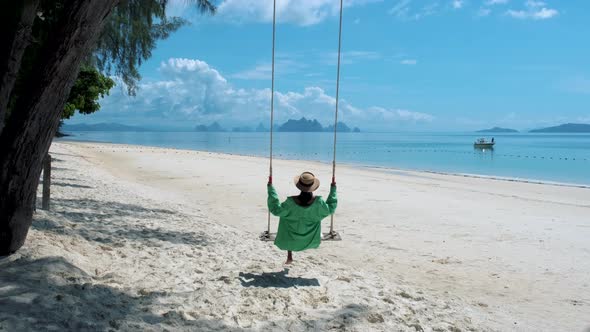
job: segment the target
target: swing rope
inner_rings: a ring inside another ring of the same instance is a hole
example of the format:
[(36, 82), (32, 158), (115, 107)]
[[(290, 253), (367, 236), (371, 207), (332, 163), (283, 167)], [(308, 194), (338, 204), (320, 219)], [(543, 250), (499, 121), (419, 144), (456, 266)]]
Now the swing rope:
[[(269, 179), (269, 183), (272, 183), (273, 169), (273, 134), (274, 112), (274, 89), (275, 67), (275, 43), (276, 21), (276, 0), (273, 0), (273, 21), (272, 44), (272, 63), (271, 86), (271, 100), (270, 125), (270, 152)], [(268, 212), (267, 233), (270, 237), (270, 224), (271, 220), (270, 209)]]
[[(338, 116), (339, 96), (340, 68), (341, 62), (341, 45), (342, 27), (343, 5), (343, 0), (340, 0), (340, 12), (339, 25), (338, 48), (337, 75), (336, 84), (336, 91), (335, 110), (334, 133), (333, 152), (332, 175), (332, 183), (335, 183), (336, 161), (336, 155), (337, 133)], [(330, 236), (334, 236), (334, 214), (331, 215), (330, 232)]]

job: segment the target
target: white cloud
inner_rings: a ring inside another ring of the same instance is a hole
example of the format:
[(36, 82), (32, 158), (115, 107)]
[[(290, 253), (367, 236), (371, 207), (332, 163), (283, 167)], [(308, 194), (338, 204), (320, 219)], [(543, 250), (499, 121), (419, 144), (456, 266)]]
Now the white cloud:
[[(251, 68), (230, 75), (230, 78), (249, 80), (270, 80), (272, 75), (272, 63), (260, 63)], [(292, 74), (297, 72), (301, 69), (307, 67), (304, 63), (299, 62), (287, 55), (275, 55), (275, 77), (287, 74)]]
[(478, 17), (486, 17), (492, 14), (492, 7), (497, 6), (504, 5), (508, 4), (509, 0), (488, 0), (483, 3), (483, 5), (478, 11), (476, 15)]
[[(152, 125), (156, 123), (163, 126), (193, 126), (203, 123), (207, 124), (216, 121), (229, 128), (234, 126), (255, 125), (261, 122), (266, 123), (269, 118), (270, 89), (248, 89), (236, 88), (215, 69), (200, 60), (172, 58), (161, 64), (160, 69), (163, 79), (158, 81), (142, 82), (136, 97), (130, 97), (125, 94), (122, 86), (118, 86), (112, 93), (101, 101), (102, 110), (94, 115), (94, 121), (102, 119), (117, 122)], [(275, 92), (275, 118), (277, 122), (283, 122), (290, 118), (314, 118), (324, 124), (329, 124), (333, 118), (335, 98), (327, 94), (321, 87), (309, 86), (300, 91)], [(344, 98), (340, 100), (341, 110), (340, 118), (350, 125), (366, 128), (394, 128), (404, 123), (430, 122), (435, 118), (429, 114), (407, 110), (374, 106), (365, 108), (355, 107)]]
[(460, 9), (464, 6), (465, 2), (464, 0), (453, 0), (452, 3), (452, 7), (455, 9)]
[(440, 5), (438, 1), (432, 2), (422, 6), (412, 6), (412, 0), (399, 0), (396, 5), (387, 12), (392, 15), (401, 20), (409, 20), (407, 21), (418, 20), (436, 14), (439, 9)]
[(533, 13), (533, 18), (538, 19), (548, 19), (558, 15), (558, 11), (554, 9), (541, 8), (540, 10)]
[[(341, 64), (351, 64), (360, 62), (365, 61), (369, 61), (378, 60), (382, 58), (382, 56), (379, 52), (371, 51), (351, 50), (341, 52)], [(336, 65), (338, 60), (338, 56), (337, 52), (328, 52), (320, 55), (320, 61), (325, 64)]]
[(513, 10), (509, 10), (505, 13), (507, 13), (507, 15), (513, 17), (513, 18), (524, 19), (528, 18), (530, 13), (527, 12), (523, 10), (517, 10), (519, 11)]
[(401, 18), (402, 17), (408, 16), (408, 13), (410, 9), (410, 6), (411, 0), (401, 0), (388, 11), (389, 14), (396, 16)]
[(486, 8), (479, 8), (481, 9), (477, 12), (477, 16), (480, 17), (485, 17), (490, 15), (492, 11), (490, 9)]
[(542, 7), (546, 5), (546, 3), (541, 1), (527, 0), (525, 4), (528, 7), (533, 8)]
[(542, 8), (537, 11), (513, 10), (508, 10), (506, 14), (512, 17), (519, 19), (529, 19), (540, 20), (549, 19), (558, 15), (559, 13), (557, 10), (553, 9)]
[(490, 6), (497, 5), (501, 5), (506, 4), (510, 1), (508, 0), (489, 0), (485, 2), (485, 5)]
[[(321, 22), (329, 17), (338, 15), (340, 2), (337, 0), (281, 0), (276, 2), (276, 17), (278, 23), (290, 23), (303, 26), (313, 25)], [(216, 16), (222, 19), (240, 23), (251, 22), (272, 22), (273, 8), (273, 0), (224, 0), (218, 6), (218, 12)], [(383, 0), (348, 0), (344, 2), (344, 7), (351, 7), (358, 6), (374, 2), (379, 2)]]
[[(302, 69), (310, 68), (310, 62), (317, 63), (324, 65), (337, 65), (338, 57), (337, 51), (325, 52), (309, 51), (311, 52), (290, 53), (276, 54), (275, 65), (275, 77), (287, 74), (301, 73)], [(230, 78), (240, 79), (271, 80), (272, 64), (269, 62), (260, 62), (254, 66), (229, 75)], [(379, 60), (385, 58), (381, 53), (373, 51), (357, 50), (350, 50), (341, 52), (341, 64), (349, 65), (362, 62)]]
[(272, 64), (264, 63), (266, 64), (261, 64), (257, 65), (253, 68), (248, 69), (231, 75), (231, 78), (247, 80), (266, 80), (271, 79), (272, 69)]
[(518, 19), (524, 19), (543, 20), (552, 18), (559, 15), (559, 11), (555, 9), (551, 8), (546, 8), (547, 4), (543, 1), (527, 0), (525, 3), (525, 8), (520, 10), (509, 10), (505, 13), (509, 16)]
[(411, 111), (403, 109), (389, 109), (381, 107), (369, 107), (368, 109), (363, 111), (366, 114), (373, 118), (378, 119), (382, 121), (389, 122), (409, 122), (413, 123), (422, 122), (430, 122), (436, 119), (432, 115), (424, 113)]
[(415, 65), (419, 62), (415, 59), (405, 59), (401, 61), (400, 60), (400, 64), (405, 65)]
[(424, 113), (411, 111), (402, 109), (397, 109), (399, 110), (395, 110), (395, 113), (400, 119), (405, 120), (416, 122), (424, 121), (429, 122), (434, 120), (434, 116)]

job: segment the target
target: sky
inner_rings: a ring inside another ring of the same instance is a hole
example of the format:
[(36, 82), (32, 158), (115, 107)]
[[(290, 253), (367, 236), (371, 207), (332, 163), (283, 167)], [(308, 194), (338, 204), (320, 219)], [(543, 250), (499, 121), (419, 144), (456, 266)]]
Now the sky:
[[(590, 0), (344, 0), (339, 119), (365, 131), (467, 131), (499, 126), (523, 130), (571, 122), (590, 123), (590, 26), (588, 19)], [(197, 125), (218, 122), (224, 127), (268, 125), (270, 117), (272, 24), (272, 0), (215, 0), (219, 12), (213, 16), (198, 14), (187, 0), (170, 0), (167, 15), (184, 17), (191, 22), (157, 45), (151, 58), (140, 67), (142, 77), (136, 97), (128, 96), (121, 81), (101, 103), (102, 109), (94, 115), (76, 115), (67, 123), (88, 123), (111, 122), (155, 128), (190, 129)], [(292, 118), (317, 119), (326, 126), (334, 120), (335, 103), (339, 0), (277, 0), (275, 72), (275, 122), (280, 123)]]

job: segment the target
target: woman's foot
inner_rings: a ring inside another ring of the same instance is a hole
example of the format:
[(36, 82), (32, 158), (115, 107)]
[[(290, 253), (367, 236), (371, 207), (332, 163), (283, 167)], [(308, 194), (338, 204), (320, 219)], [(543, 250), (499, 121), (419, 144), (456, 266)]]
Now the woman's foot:
[(288, 251), (288, 254), (287, 261), (284, 263), (288, 265), (291, 264), (292, 264), (293, 260), (292, 256), (292, 252), (290, 251)]

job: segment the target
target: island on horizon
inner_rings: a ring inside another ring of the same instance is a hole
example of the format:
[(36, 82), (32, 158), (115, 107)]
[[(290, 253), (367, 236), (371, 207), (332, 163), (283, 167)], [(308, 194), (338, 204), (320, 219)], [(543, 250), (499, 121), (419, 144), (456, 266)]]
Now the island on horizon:
[(590, 124), (582, 124), (569, 123), (556, 126), (537, 129), (531, 130), (528, 132), (533, 133), (590, 133)]
[[(275, 131), (280, 132), (334, 132), (334, 124), (325, 127), (316, 119), (307, 119), (303, 116), (300, 120), (290, 119), (281, 125), (275, 123)], [(224, 132), (228, 131), (217, 122), (215, 122), (209, 125), (205, 125), (201, 124), (196, 126), (194, 130), (198, 132)], [(231, 129), (232, 132), (267, 132), (270, 130), (261, 123), (256, 128), (245, 126), (238, 126)], [(349, 132), (353, 132), (357, 133), (361, 130), (357, 127), (351, 128), (343, 122), (338, 122), (336, 127), (338, 132), (346, 133)]]
[(194, 130), (198, 132), (225, 132), (226, 130), (222, 128), (220, 124), (217, 122), (213, 122), (213, 123), (207, 126), (208, 125), (197, 125)]
[[(324, 127), (315, 119), (311, 120), (303, 117), (298, 120), (290, 119), (282, 125), (278, 127), (277, 131), (282, 132), (334, 132), (334, 124)], [(359, 127), (351, 128), (343, 122), (338, 122), (336, 126), (337, 132), (360, 132)]]
[(487, 129), (485, 129), (477, 131), (479, 133), (518, 133), (518, 130), (508, 128), (494, 127), (493, 128)]

